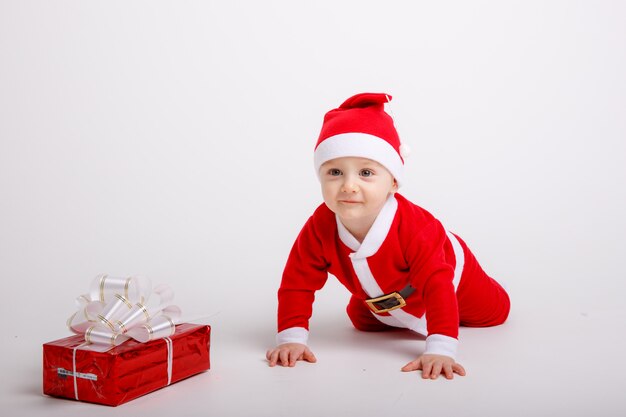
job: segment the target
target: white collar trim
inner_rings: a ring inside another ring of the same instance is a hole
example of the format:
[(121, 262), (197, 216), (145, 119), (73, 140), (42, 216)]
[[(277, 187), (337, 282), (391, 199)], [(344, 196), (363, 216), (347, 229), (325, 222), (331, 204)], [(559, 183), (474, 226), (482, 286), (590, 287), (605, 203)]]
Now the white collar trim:
[(347, 247), (355, 252), (350, 255), (353, 259), (366, 258), (375, 254), (384, 242), (388, 234), (396, 214), (398, 204), (393, 193), (388, 198), (362, 243), (359, 242), (347, 229), (341, 222), (336, 214), (336, 220), (338, 229), (338, 233), (341, 240)]

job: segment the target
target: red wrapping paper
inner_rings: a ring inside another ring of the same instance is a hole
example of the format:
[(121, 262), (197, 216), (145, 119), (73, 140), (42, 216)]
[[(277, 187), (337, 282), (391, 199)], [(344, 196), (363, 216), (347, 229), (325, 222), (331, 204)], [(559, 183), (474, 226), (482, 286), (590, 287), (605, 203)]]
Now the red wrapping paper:
[[(75, 399), (77, 394), (80, 401), (116, 406), (163, 387), (168, 384), (168, 346), (164, 338), (143, 343), (130, 340), (106, 352), (99, 352), (77, 349), (75, 355), (76, 366), (75, 371), (77, 376), (75, 382), (73, 361), (74, 349), (85, 341), (83, 335), (78, 335), (43, 344), (43, 393), (51, 396)], [(210, 326), (204, 325), (181, 324), (176, 326), (176, 332), (169, 338), (172, 342), (171, 384), (209, 369)]]

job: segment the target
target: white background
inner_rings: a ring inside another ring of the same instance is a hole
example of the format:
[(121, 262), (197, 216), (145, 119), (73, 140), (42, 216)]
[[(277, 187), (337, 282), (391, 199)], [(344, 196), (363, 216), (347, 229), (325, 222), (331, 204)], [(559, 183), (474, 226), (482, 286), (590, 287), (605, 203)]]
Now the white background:
[[(0, 274), (3, 285), (0, 401), (11, 415), (353, 416), (411, 415), (625, 415), (626, 370), (625, 243), (626, 221), (626, 3), (617, 1), (314, 1), (0, 1)], [(312, 167), (312, 151), (325, 112), (363, 90), (393, 94), (392, 108), (401, 137), (412, 147), (403, 194), (430, 211), (467, 241), (487, 271), (508, 286), (514, 306), (508, 323), (495, 329), (462, 329), (459, 359), (469, 375), (449, 381), (422, 381), (417, 373), (401, 374), (400, 367), (423, 351), (423, 341), (406, 333), (366, 335), (352, 329), (343, 311), (349, 295), (332, 278), (318, 295), (310, 343), (320, 362), (291, 369), (268, 368), (263, 358), (275, 335), (276, 288), (289, 250), (301, 226), (322, 199)], [(87, 291), (90, 280), (101, 271), (114, 275), (141, 274), (174, 287), (178, 304), (190, 315), (209, 315), (213, 330), (211, 371), (116, 408), (48, 398), (41, 394), (41, 344), (70, 334), (65, 326), (76, 296)]]

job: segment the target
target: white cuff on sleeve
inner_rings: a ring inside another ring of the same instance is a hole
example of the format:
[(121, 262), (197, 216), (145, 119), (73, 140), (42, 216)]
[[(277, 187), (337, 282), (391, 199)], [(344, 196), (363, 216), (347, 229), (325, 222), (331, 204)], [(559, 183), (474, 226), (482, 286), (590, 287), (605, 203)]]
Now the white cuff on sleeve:
[(278, 345), (286, 343), (298, 343), (306, 345), (308, 340), (309, 331), (302, 327), (293, 327), (284, 330), (280, 332), (276, 335), (276, 344)]
[(425, 354), (431, 354), (444, 355), (456, 359), (457, 352), (458, 346), (458, 340), (451, 337), (438, 334), (434, 334), (427, 336), (426, 341)]

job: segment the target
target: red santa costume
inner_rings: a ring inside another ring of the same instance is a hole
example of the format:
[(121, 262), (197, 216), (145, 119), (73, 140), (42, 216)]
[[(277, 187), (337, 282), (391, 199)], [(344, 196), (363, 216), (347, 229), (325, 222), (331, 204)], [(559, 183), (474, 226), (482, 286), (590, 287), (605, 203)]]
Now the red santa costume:
[[(290, 253), (278, 293), (279, 304), (277, 344), (294, 342), (306, 344), (315, 291), (323, 287), (330, 272), (353, 294), (346, 312), (357, 330), (377, 331), (395, 327), (406, 328), (427, 336), (425, 353), (456, 357), (459, 325), (482, 327), (501, 324), (507, 319), (510, 306), (508, 295), (501, 286), (484, 272), (463, 240), (446, 230), (430, 213), (398, 194), (391, 194), (361, 243), (345, 228), (338, 217), (324, 204), (320, 205), (303, 227)], [(317, 173), (324, 162), (341, 157), (361, 157), (374, 160), (386, 167), (400, 185), (403, 178), (402, 147), (391, 118), (384, 111), (383, 104), (391, 99), (387, 95), (365, 93), (350, 98), (338, 108), (327, 113), (315, 151), (315, 166)], [(371, 300), (385, 295), (396, 304), (390, 311), (385, 311)], [(389, 297), (409, 287), (408, 295)]]

